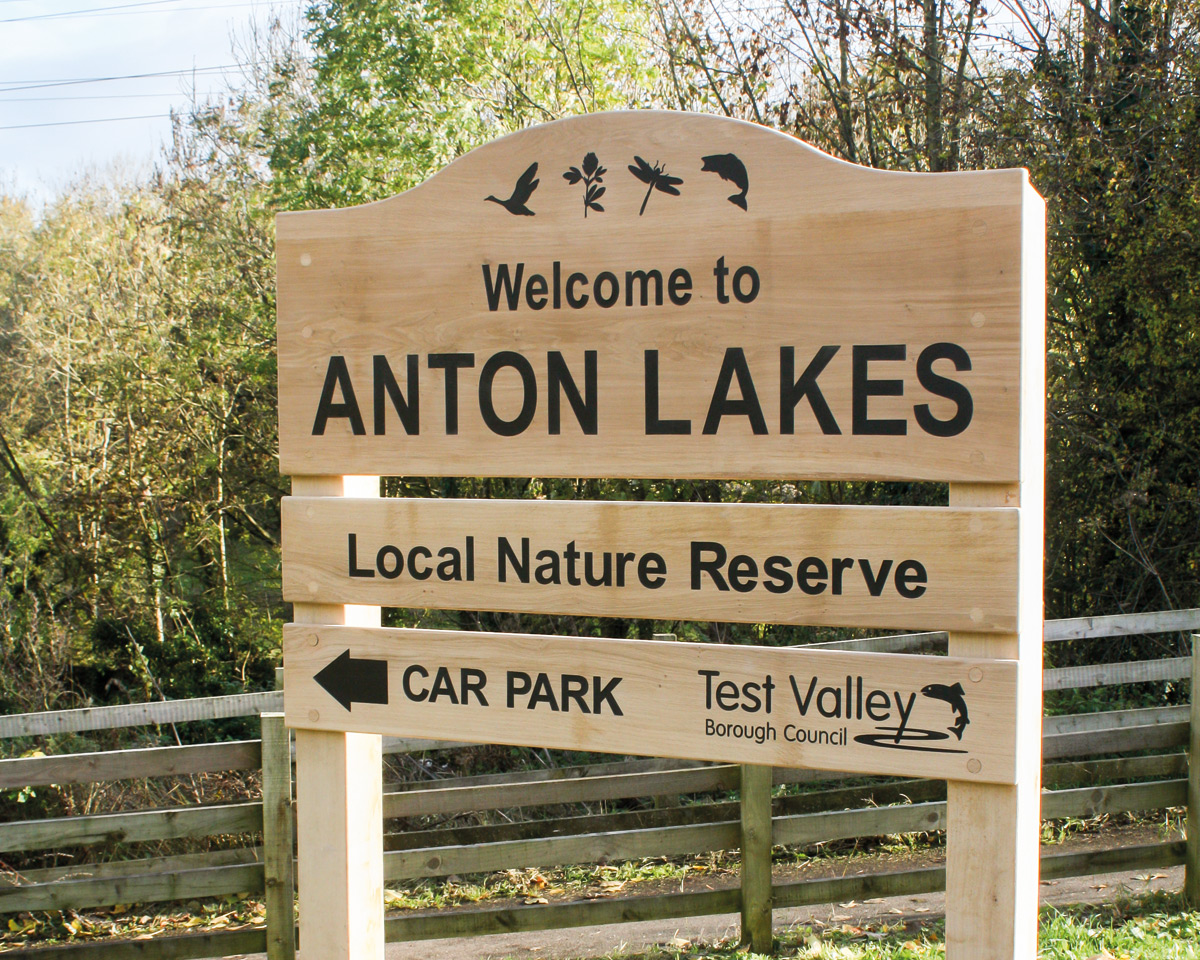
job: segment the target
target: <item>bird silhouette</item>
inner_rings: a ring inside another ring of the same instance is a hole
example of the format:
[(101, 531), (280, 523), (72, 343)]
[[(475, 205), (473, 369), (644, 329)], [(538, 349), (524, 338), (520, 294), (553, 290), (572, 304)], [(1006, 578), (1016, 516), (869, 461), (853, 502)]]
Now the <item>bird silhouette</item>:
[(528, 208), (526, 204), (531, 195), (538, 186), (540, 181), (536, 178), (538, 163), (534, 162), (525, 171), (518, 180), (510, 197), (504, 201), (492, 195), (486, 196), (485, 201), (493, 201), (505, 208), (511, 215), (534, 216), (535, 212)]
[(741, 160), (735, 155), (730, 153), (702, 157), (702, 172), (716, 172), (721, 179), (731, 182), (740, 189), (740, 193), (727, 197), (729, 201), (744, 210), (748, 209), (746, 197), (748, 190), (748, 175), (745, 167)]

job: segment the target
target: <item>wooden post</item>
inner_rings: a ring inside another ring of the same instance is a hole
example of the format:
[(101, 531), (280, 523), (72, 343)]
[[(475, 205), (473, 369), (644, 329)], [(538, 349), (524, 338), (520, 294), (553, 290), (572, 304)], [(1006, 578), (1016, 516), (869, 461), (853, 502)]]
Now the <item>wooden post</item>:
[(1192, 667), (1190, 701), (1190, 716), (1186, 829), (1186, 856), (1184, 894), (1188, 903), (1195, 909), (1200, 903), (1200, 696), (1197, 692), (1200, 681), (1200, 635), (1192, 635)]
[(1022, 303), (1021, 418), (1019, 484), (951, 483), (949, 499), (951, 507), (1019, 507), (1018, 633), (1014, 635), (950, 632), (949, 655), (1019, 660), (1017, 715), (1017, 782), (1010, 786), (948, 781), (947, 790), (946, 960), (1026, 960), (1037, 955), (1037, 919), (1039, 878), (1043, 606), (1044, 380), (1045, 213), (1042, 198), (1026, 183), (1022, 227)]
[(291, 751), (290, 732), (285, 726), (282, 713), (265, 713), (261, 715), (263, 827), (267, 948), (267, 960), (292, 960), (295, 956), (295, 906)]
[[(382, 960), (384, 950), (382, 835), (382, 739), (377, 735), (295, 730), (299, 901), (300, 955), (305, 960)], [(372, 606), (295, 603), (293, 619), (296, 623), (380, 626), (380, 607)], [(293, 477), (292, 490), (295, 496), (379, 496), (379, 477)]]
[(771, 865), (772, 831), (771, 806), (772, 767), (760, 765), (742, 765), (740, 805), (741, 817), (741, 940), (755, 952), (768, 954), (772, 947), (772, 880)]

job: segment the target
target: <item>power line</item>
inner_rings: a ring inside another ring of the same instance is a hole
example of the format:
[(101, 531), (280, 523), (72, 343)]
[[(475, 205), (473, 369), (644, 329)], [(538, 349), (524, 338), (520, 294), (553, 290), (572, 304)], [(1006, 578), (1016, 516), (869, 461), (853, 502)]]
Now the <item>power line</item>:
[(182, 0), (140, 0), (140, 2), (129, 3), (70, 11), (64, 11), (42, 14), (34, 14), (1, 20), (0, 22), (15, 22), (54, 19), (108, 11), (151, 6), (161, 6), (165, 4), (184, 2)]
[(84, 95), (10, 98), (1, 96), (5, 92), (0, 89), (0, 104), (9, 103), (82, 101), (93, 100), (113, 100), (176, 97), (186, 95), (190, 96), (207, 97), (223, 95), (225, 91), (214, 91), (198, 92), (194, 94), (186, 94), (179, 91), (170, 92), (134, 94)]
[(47, 14), (30, 15), (0, 19), (0, 23), (11, 23), (63, 19), (102, 18), (162, 13), (170, 13), (265, 7), (274, 5), (278, 0), (241, 0), (237, 2), (202, 6), (162, 8), (149, 10), (143, 9), (134, 10), (125, 8), (148, 6), (156, 6), (160, 4), (182, 2), (182, 0), (146, 0), (146, 2)]
[[(45, 81), (0, 81), (0, 93), (4, 93), (51, 87), (148, 78), (174, 76), (182, 76), (218, 72), (252, 65), (246, 64), (229, 64), (209, 67), (202, 67), (137, 74), (120, 75), (86, 78), (70, 78)], [(4, 84), (22, 84), (15, 86), (4, 86)]]
[(70, 121), (49, 122), (0, 126), (0, 130), (12, 130), (62, 126), (126, 121), (135, 120), (168, 118), (170, 114), (155, 114), (135, 116), (91, 119)]

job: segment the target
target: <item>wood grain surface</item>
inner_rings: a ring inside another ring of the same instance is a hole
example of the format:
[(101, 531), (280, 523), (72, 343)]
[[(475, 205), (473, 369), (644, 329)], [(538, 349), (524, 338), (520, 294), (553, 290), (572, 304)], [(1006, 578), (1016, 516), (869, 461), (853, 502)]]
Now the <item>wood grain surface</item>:
[[(1016, 666), (1014, 662), (689, 643), (288, 624), (284, 635), (288, 725), (308, 729), (353, 731), (617, 753), (833, 769), (1006, 783), (1014, 777)], [(371, 671), (385, 687), (366, 679)]]
[(1016, 510), (562, 501), (288, 498), (283, 502), (284, 598), (294, 602), (370, 603), (388, 606), (901, 628), (1013, 630), (1016, 622)]
[[(804, 477), (1008, 481), (1018, 478), (1023, 197), (1028, 175), (1022, 170), (919, 174), (878, 171), (838, 161), (789, 136), (753, 125), (711, 116), (639, 111), (574, 117), (517, 133), (472, 151), (414, 190), (377, 203), (349, 209), (282, 213), (277, 221), (280, 448), (283, 472), (491, 476)], [(584, 217), (587, 184), (563, 178), (595, 155), (605, 193)], [(639, 178), (639, 157), (671, 194)], [(594, 362), (594, 397), (587, 390), (588, 362)]]

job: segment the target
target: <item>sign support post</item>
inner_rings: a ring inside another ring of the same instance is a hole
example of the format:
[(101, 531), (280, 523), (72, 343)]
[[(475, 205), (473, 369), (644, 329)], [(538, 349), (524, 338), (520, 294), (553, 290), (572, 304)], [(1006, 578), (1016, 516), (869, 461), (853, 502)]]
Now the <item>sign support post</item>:
[(1043, 537), (1045, 380), (1044, 369), (1045, 279), (1045, 203), (1026, 182), (1022, 202), (1020, 302), (1021, 319), (1019, 481), (1015, 484), (951, 483), (950, 507), (1018, 508), (1018, 631), (1015, 635), (950, 631), (949, 655), (1018, 660), (1016, 783), (1011, 785), (947, 782), (947, 849), (946, 928), (947, 956), (959, 960), (1007, 960), (1036, 956), (1039, 879), (1043, 615)]
[[(382, 739), (380, 735), (295, 729), (297, 794), (298, 864), (300, 951), (304, 960), (382, 960), (384, 948), (383, 903)], [(379, 627), (381, 610), (378, 606), (295, 602), (293, 619), (297, 623)], [(379, 478), (371, 476), (293, 476), (293, 495), (370, 498), (379, 496)]]

